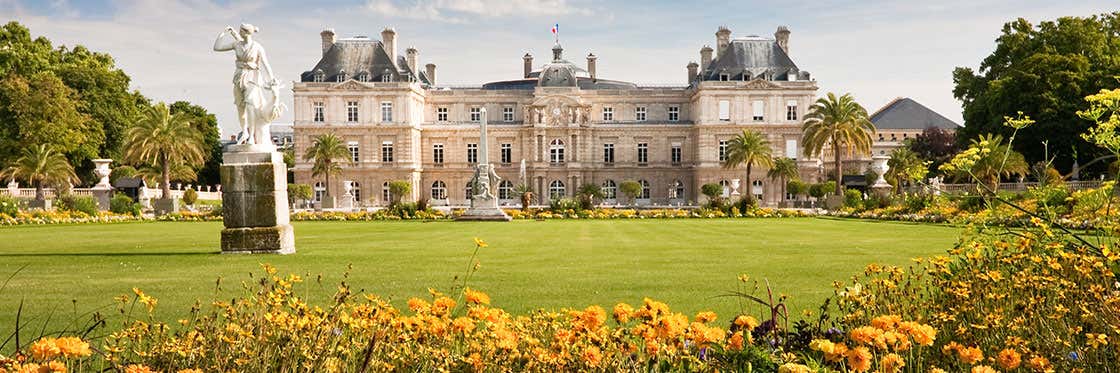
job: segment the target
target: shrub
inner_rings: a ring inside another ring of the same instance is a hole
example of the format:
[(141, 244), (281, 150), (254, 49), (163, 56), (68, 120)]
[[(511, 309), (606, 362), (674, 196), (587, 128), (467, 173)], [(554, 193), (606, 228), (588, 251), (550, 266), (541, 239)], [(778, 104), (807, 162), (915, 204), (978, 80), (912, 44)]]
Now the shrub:
[(1052, 182), (1052, 183), (1041, 186), (1028, 189), (1025, 197), (1035, 199), (1040, 207), (1044, 206), (1050, 209), (1050, 212), (1058, 215), (1068, 213), (1072, 205), (1071, 192), (1065, 184)]
[(416, 215), (418, 208), (417, 203), (399, 202), (392, 205), (389, 209), (390, 213), (394, 215), (398, 216), (402, 218), (408, 218)]
[(133, 200), (125, 194), (117, 193), (110, 199), (110, 211), (117, 214), (130, 214), (134, 216), (139, 216), (141, 212), (141, 205)]
[(844, 206), (851, 208), (859, 208), (863, 206), (863, 195), (861, 191), (854, 189), (844, 189)]
[(313, 193), (311, 185), (307, 184), (287, 184), (287, 190), (289, 198), (289, 203), (293, 203), (297, 200), (305, 201), (309, 200), (313, 197)]
[(572, 211), (581, 210), (581, 205), (579, 201), (569, 198), (561, 198), (559, 199), (555, 199), (550, 202), (549, 209), (554, 213), (563, 213), (570, 210)]
[(21, 201), (19, 199), (9, 196), (0, 196), (0, 214), (2, 214), (13, 217), (17, 215), (20, 210), (21, 205)]
[(193, 206), (198, 198), (198, 194), (193, 188), (189, 188), (185, 191), (184, 191), (182, 200), (186, 205)]
[(723, 192), (723, 188), (720, 184), (716, 183), (709, 183), (702, 185), (701, 190), (702, 194), (708, 197), (710, 201), (715, 200), (721, 196)]
[(735, 206), (741, 213), (745, 213), (749, 211), (753, 210), (757, 208), (757, 201), (753, 196), (747, 195), (736, 201)]
[(809, 186), (805, 183), (800, 180), (795, 179), (787, 182), (786, 188), (786, 192), (794, 196), (799, 196), (806, 195), (808, 192)]
[(828, 181), (820, 184), (822, 189), (823, 195), (827, 196), (828, 195), (833, 194), (837, 186), (837, 182), (835, 181)]
[(99, 210), (97, 202), (93, 197), (83, 197), (67, 194), (57, 199), (56, 209), (63, 211), (80, 212), (90, 216), (96, 216)]
[(389, 187), (391, 199), (391, 204), (394, 205), (399, 204), (404, 196), (410, 193), (412, 189), (411, 185), (408, 181), (402, 180), (395, 180), (389, 182)]
[(929, 194), (909, 194), (904, 197), (903, 204), (906, 211), (910, 213), (917, 213), (929, 207), (933, 204), (934, 196)]
[(640, 194), (642, 189), (641, 184), (635, 181), (625, 181), (619, 184), (619, 191), (626, 196), (631, 203), (635, 202), (636, 197)]

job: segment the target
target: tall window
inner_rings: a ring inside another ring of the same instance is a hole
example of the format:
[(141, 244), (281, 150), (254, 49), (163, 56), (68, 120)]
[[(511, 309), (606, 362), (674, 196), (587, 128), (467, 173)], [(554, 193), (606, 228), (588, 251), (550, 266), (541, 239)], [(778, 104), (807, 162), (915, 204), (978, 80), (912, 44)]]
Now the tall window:
[(680, 121), (679, 120), (680, 106), (670, 106), (668, 109), (668, 120), (672, 122)]
[(612, 180), (608, 180), (604, 181), (602, 185), (602, 190), (604, 195), (604, 199), (609, 199), (611, 200), (616, 199), (617, 187), (616, 183)]
[(565, 186), (563, 182), (559, 180), (555, 180), (550, 183), (549, 188), (549, 193), (550, 199), (554, 200), (564, 198), (566, 194)]
[(503, 110), (503, 121), (506, 122), (513, 122), (514, 120), (514, 108), (512, 107), (504, 107)]
[(346, 105), (347, 113), (347, 121), (353, 123), (359, 121), (358, 112), (358, 101), (348, 101)]
[(561, 164), (565, 162), (565, 153), (564, 142), (559, 139), (554, 139), (550, 144), (549, 150), (550, 158), (550, 163), (554, 164)]
[(499, 185), (498, 193), (499, 195), (499, 199), (512, 199), (514, 186), (512, 182), (508, 180), (502, 180)]
[(612, 107), (606, 106), (601, 109), (603, 110), (602, 111), (603, 121), (612, 121), (614, 120), (613, 113), (614, 115), (613, 109)]
[(512, 162), (512, 144), (506, 143), (500, 144), (500, 153), (501, 163), (508, 164)]
[(789, 121), (794, 121), (798, 120), (797, 101), (791, 100), (787, 101), (787, 105), (786, 120)]
[(755, 199), (761, 201), (763, 197), (763, 182), (760, 180), (753, 180), (752, 183), (752, 193)]
[(444, 161), (444, 144), (433, 144), (433, 163), (438, 165), (442, 165)]
[(718, 104), (719, 105), (719, 109), (718, 113), (720, 121), (730, 121), (730, 102), (727, 100), (720, 100)]
[(786, 153), (786, 157), (797, 160), (798, 156), (797, 139), (787, 139), (785, 147)]
[(720, 162), (724, 162), (727, 160), (728, 142), (727, 140), (720, 140), (718, 150), (718, 158)]
[(437, 110), (437, 121), (444, 122), (448, 121), (448, 116), (449, 112), (447, 107), (438, 107)]
[(607, 143), (603, 145), (603, 162), (608, 165), (614, 164), (615, 160), (615, 151), (613, 143)]
[(764, 110), (765, 112), (764, 103), (762, 100), (754, 100), (752, 104), (752, 108), (753, 114), (752, 119), (755, 121), (764, 121)]
[(470, 121), (475, 122), (480, 122), (481, 120), (481, 108), (477, 107), (474, 107), (470, 108)]
[(648, 163), (648, 143), (637, 143), (637, 162), (640, 164), (644, 164)]
[(391, 200), (391, 195), (390, 191), (389, 182), (387, 181), (383, 183), (382, 188), (382, 201), (386, 206)]
[(355, 202), (359, 202), (362, 200), (361, 195), (361, 188), (360, 183), (355, 181), (351, 181), (350, 183), (351, 187), (351, 193), (353, 197)]
[(442, 181), (437, 180), (432, 184), (431, 191), (431, 198), (434, 200), (442, 200), (447, 199), (447, 189), (446, 184)]
[(642, 106), (643, 107), (637, 107), (635, 113), (635, 120), (638, 121), (645, 121), (646, 119), (646, 107)]
[(348, 142), (347, 147), (351, 157), (351, 162), (356, 163), (360, 162), (360, 151), (358, 142)]
[(393, 121), (393, 106), (391, 102), (381, 102), (381, 121), (387, 123)]
[(467, 146), (467, 162), (471, 164), (478, 163), (478, 143), (468, 143)]
[(313, 102), (312, 109), (313, 107), (313, 122), (320, 123), (325, 122), (325, 107), (323, 102)]
[(650, 183), (645, 180), (638, 180), (641, 187), (641, 191), (637, 199), (647, 199), (651, 198), (650, 187)]
[(322, 182), (316, 182), (314, 185), (314, 198), (313, 196), (315, 202), (321, 202), (326, 192), (326, 188)]
[(673, 143), (671, 149), (671, 163), (674, 165), (679, 165), (682, 160), (682, 146), (678, 143)]
[(393, 162), (393, 141), (383, 141), (382, 145), (382, 149), (381, 161), (385, 163), (389, 163)]
[(679, 180), (675, 180), (673, 184), (673, 188), (671, 190), (672, 193), (670, 197), (672, 199), (683, 199), (685, 195), (685, 188), (683, 183)]
[(731, 188), (731, 184), (729, 181), (725, 180), (721, 180), (719, 183), (722, 188), (722, 197), (727, 197), (731, 196), (732, 191)]

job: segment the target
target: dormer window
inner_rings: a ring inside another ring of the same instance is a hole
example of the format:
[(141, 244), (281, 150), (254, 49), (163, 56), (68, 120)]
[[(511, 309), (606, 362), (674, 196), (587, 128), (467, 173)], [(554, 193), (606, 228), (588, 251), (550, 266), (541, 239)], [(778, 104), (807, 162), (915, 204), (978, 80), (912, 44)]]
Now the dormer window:
[(361, 82), (368, 82), (369, 80), (369, 73), (364, 71), (358, 74), (358, 80)]
[(337, 76), (336, 77), (336, 81), (339, 82), (343, 82), (347, 80), (347, 75), (345, 71), (346, 70), (341, 70)]
[(744, 81), (749, 81), (749, 73), (745, 72), (741, 75), (741, 80)]
[(384, 82), (390, 82), (392, 79), (391, 71), (389, 69), (385, 69), (383, 72), (381, 81)]
[(325, 74), (322, 70), (316, 70), (313, 75), (313, 81), (316, 82), (323, 82)]
[(720, 74), (719, 75), (719, 81), (729, 81), (730, 79), (730, 75), (726, 73), (722, 73)]

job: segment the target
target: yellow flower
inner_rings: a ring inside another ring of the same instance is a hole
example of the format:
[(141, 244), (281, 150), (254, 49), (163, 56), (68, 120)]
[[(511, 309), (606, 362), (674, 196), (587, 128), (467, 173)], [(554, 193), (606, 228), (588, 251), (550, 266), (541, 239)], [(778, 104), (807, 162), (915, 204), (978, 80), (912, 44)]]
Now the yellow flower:
[(1020, 366), (1021, 362), (1021, 354), (1016, 351), (1016, 350), (1008, 348), (1001, 351), (997, 354), (996, 361), (1000, 367), (1006, 370), (1013, 370)]
[(58, 347), (53, 338), (42, 338), (36, 342), (31, 346), (30, 351), (33, 357), (38, 360), (45, 361), (52, 359), (59, 355), (62, 350)]
[(695, 318), (696, 322), (707, 323), (716, 320), (717, 316), (716, 313), (709, 311), (702, 311), (697, 314)]
[(55, 340), (55, 343), (58, 347), (62, 356), (69, 358), (80, 358), (89, 357), (92, 353), (92, 351), (89, 344), (76, 337), (62, 337)]
[(481, 371), (484, 365), (481, 356), (478, 352), (473, 352), (466, 359), (469, 364), (477, 371)]
[(832, 342), (826, 339), (816, 339), (811, 341), (809, 345), (810, 349), (828, 354), (833, 353), (836, 345)]
[(860, 346), (849, 350), (845, 354), (848, 367), (855, 372), (867, 372), (871, 367), (871, 363), (873, 356), (867, 347)]
[(486, 242), (479, 238), (475, 237), (474, 239), (474, 243), (475, 241), (477, 247), (482, 248), (488, 247), (488, 245)]
[(573, 324), (586, 330), (593, 331), (602, 326), (606, 319), (606, 315), (605, 310), (601, 307), (593, 304), (582, 311), (572, 311), (569, 313), (573, 320)]
[(1040, 356), (1032, 356), (1028, 361), (1028, 367), (1035, 371), (1040, 372), (1049, 372), (1053, 371), (1052, 365), (1047, 358)]
[(597, 347), (591, 346), (584, 351), (582, 355), (583, 359), (589, 364), (593, 366), (598, 366), (603, 358), (601, 350)]
[(201, 369), (193, 368), (189, 369), (182, 369), (177, 371), (177, 373), (204, 373)]
[(483, 292), (470, 289), (469, 287), (464, 290), (467, 301), (471, 303), (480, 304), (484, 304), (489, 305), (491, 300), (489, 296)]
[(452, 322), (452, 326), (453, 330), (460, 332), (464, 334), (468, 334), (474, 330), (476, 326), (475, 321), (467, 317), (458, 317)]
[(615, 320), (619, 323), (624, 323), (628, 322), (632, 315), (634, 311), (633, 307), (625, 303), (618, 303), (613, 309), (613, 316)]
[(125, 367), (124, 373), (157, 373), (149, 367), (143, 365), (132, 364)]
[(901, 317), (897, 315), (884, 315), (872, 319), (871, 324), (874, 327), (885, 331), (887, 330), (891, 330), (898, 326), (901, 322)]
[(738, 331), (731, 336), (729, 340), (729, 346), (734, 350), (741, 350), (744, 345), (745, 339), (742, 331)]
[(881, 372), (886, 373), (893, 373), (901, 371), (904, 366), (905, 368), (905, 362), (903, 358), (897, 354), (891, 353), (881, 358), (880, 363)]
[(852, 329), (849, 333), (849, 337), (854, 341), (860, 344), (869, 345), (882, 337), (883, 331), (877, 328), (869, 326), (865, 326)]
[(998, 371), (991, 367), (984, 365), (978, 365), (971, 368), (971, 373), (999, 373)]
[(808, 366), (800, 364), (792, 363), (787, 363), (780, 366), (778, 370), (779, 373), (810, 373), (812, 372)]
[(737, 326), (748, 331), (751, 331), (760, 325), (759, 321), (752, 316), (746, 315), (740, 315), (735, 319), (734, 324)]
[(968, 364), (974, 364), (983, 360), (984, 356), (983, 352), (977, 347), (968, 347), (966, 348), (961, 348), (957, 350), (958, 357), (963, 363)]
[(1087, 344), (1094, 348), (1097, 348), (1103, 345), (1107, 345), (1109, 341), (1108, 335), (1101, 333), (1103, 334), (1086, 333), (1087, 340)]

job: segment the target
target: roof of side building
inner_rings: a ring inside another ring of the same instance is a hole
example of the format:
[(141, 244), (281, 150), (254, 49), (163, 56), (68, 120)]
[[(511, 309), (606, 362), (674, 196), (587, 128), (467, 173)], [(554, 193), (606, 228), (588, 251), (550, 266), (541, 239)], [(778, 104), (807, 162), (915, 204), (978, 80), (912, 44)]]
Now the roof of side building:
[(921, 130), (931, 127), (946, 129), (956, 129), (961, 127), (960, 125), (917, 102), (909, 98), (897, 98), (871, 115), (871, 121), (877, 129), (910, 129)]

